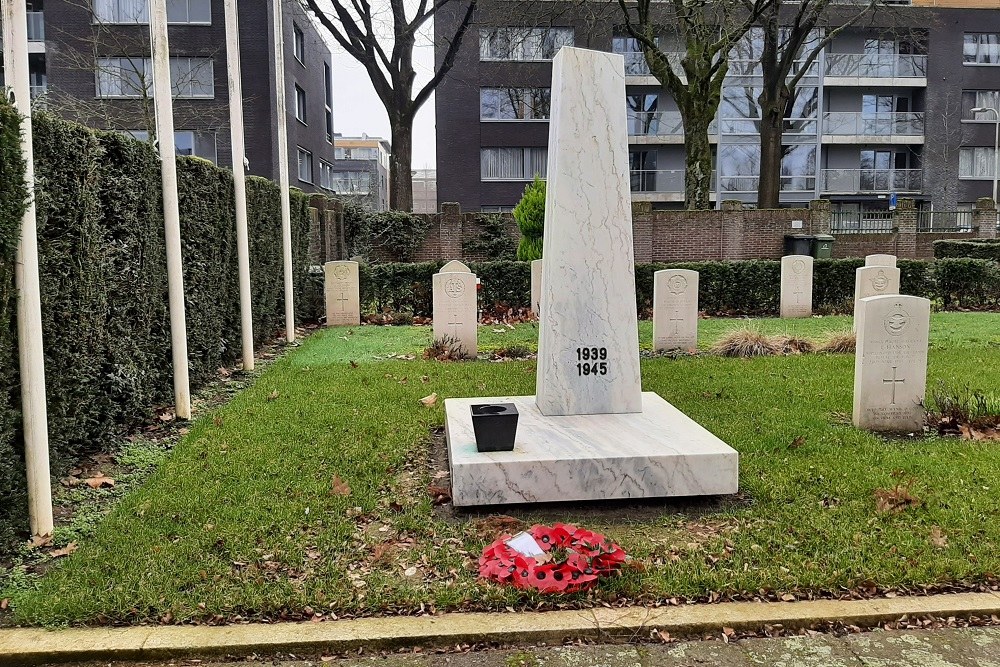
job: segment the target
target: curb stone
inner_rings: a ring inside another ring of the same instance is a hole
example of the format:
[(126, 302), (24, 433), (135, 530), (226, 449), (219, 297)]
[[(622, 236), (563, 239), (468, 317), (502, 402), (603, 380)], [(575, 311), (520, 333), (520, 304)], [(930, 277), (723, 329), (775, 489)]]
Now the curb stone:
[(821, 600), (786, 603), (743, 602), (652, 608), (637, 607), (510, 613), (449, 613), (433, 616), (368, 618), (316, 623), (251, 624), (222, 626), (143, 626), (127, 628), (21, 629), (0, 629), (0, 667), (7, 667), (87, 660), (142, 660), (258, 653), (313, 652), (341, 653), (363, 649), (374, 651), (412, 647), (448, 647), (464, 643), (501, 643), (505, 644), (560, 643), (571, 639), (626, 640), (647, 638), (654, 629), (678, 636), (716, 632), (727, 626), (737, 631), (756, 631), (767, 625), (780, 624), (787, 628), (805, 627), (815, 623), (836, 621), (863, 626), (910, 617), (960, 617), (1000, 615), (1000, 593), (988, 592), (849, 601)]

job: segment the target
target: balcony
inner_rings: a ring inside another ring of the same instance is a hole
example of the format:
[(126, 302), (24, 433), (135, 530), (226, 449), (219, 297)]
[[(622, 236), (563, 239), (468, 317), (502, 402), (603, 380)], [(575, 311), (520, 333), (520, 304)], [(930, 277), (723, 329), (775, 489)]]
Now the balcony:
[[(624, 67), (626, 76), (648, 77), (652, 76), (644, 56), (643, 52), (623, 52), (618, 54), (623, 56), (625, 61)], [(670, 52), (666, 54), (668, 61), (673, 68), (675, 72), (681, 73), (683, 79), (683, 73), (680, 64), (681, 60), (686, 54), (682, 52)]]
[(44, 13), (40, 11), (29, 11), (27, 14), (27, 38), (29, 42), (44, 42), (45, 38), (44, 21)]
[[(627, 128), (629, 137), (634, 139), (630, 142), (639, 144), (648, 143), (671, 143), (678, 144), (683, 143), (684, 130), (680, 112), (674, 111), (658, 111), (642, 112), (627, 110)], [(709, 132), (713, 141), (718, 133), (718, 124), (715, 120), (709, 125)], [(646, 140), (642, 138), (655, 138)]]
[(879, 142), (880, 138), (886, 143), (922, 143), (924, 134), (924, 112), (877, 113), (873, 115), (859, 112), (825, 112), (823, 116), (823, 129), (825, 142), (830, 143)]
[(822, 194), (846, 194), (850, 195), (865, 194), (913, 194), (922, 192), (922, 169), (823, 169), (821, 173)]
[[(632, 192), (684, 194), (685, 169), (673, 169), (671, 170), (634, 170), (630, 172)], [(715, 179), (713, 174), (713, 184)]]
[[(722, 193), (757, 193), (759, 186), (759, 176), (724, 176), (719, 179), (718, 187)], [(780, 176), (780, 191), (790, 193), (815, 193), (816, 176)]]
[(867, 233), (893, 233), (895, 223), (893, 211), (840, 211), (831, 213), (831, 233), (838, 234)]
[[(856, 54), (826, 53), (825, 83), (832, 85), (857, 85), (867, 79), (885, 80), (904, 79), (897, 85), (926, 85), (926, 55), (899, 54)], [(885, 81), (878, 81), (879, 85), (896, 85)], [(916, 83), (913, 79), (922, 80)], [(841, 78), (845, 81), (835, 81)]]

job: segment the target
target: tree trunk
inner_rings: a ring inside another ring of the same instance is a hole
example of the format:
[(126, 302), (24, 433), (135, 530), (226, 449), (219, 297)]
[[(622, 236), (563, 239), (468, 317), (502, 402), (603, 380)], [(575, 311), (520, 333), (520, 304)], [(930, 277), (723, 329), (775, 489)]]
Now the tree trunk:
[(413, 119), (412, 115), (391, 121), (391, 147), (389, 175), (389, 206), (390, 210), (411, 211), (413, 207), (412, 184), (412, 141)]
[(769, 100), (762, 104), (762, 120), (760, 126), (760, 163), (757, 199), (757, 207), (761, 209), (773, 209), (779, 207), (781, 176), (781, 167), (783, 152), (784, 109), (786, 105), (781, 101)]
[(709, 126), (714, 118), (717, 106), (711, 107), (710, 101), (696, 97), (691, 97), (689, 104), (679, 105), (684, 129), (685, 163), (685, 209), (690, 210), (706, 210), (711, 208), (710, 195), (713, 188), (712, 177), (712, 150), (709, 138)]

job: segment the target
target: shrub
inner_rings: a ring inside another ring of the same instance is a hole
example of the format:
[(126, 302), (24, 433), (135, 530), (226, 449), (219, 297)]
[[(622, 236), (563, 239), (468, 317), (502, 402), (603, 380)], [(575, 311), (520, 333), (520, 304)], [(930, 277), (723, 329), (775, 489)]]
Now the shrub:
[(817, 347), (816, 351), (821, 352), (839, 354), (855, 353), (856, 349), (856, 334), (851, 331), (845, 331), (843, 332), (833, 332)]
[(935, 262), (936, 290), (944, 308), (986, 309), (1000, 307), (1000, 265), (991, 261), (972, 259), (942, 259)]
[(512, 261), (517, 259), (518, 242), (509, 233), (507, 220), (503, 215), (495, 214), (484, 214), (477, 216), (476, 221), (481, 230), (474, 239), (466, 241), (463, 245), (464, 252), (469, 256), (483, 257), (493, 261)]
[(546, 183), (536, 176), (533, 182), (527, 185), (522, 198), (513, 211), (514, 218), (517, 222), (521, 235), (517, 250), (517, 259), (524, 261), (530, 261), (542, 258), (542, 248), (545, 208)]
[(933, 246), (935, 258), (965, 258), (991, 260), (1000, 263), (1000, 239), (978, 239), (976, 240), (939, 240), (934, 242)]
[(816, 352), (817, 345), (811, 340), (797, 336), (784, 334), (774, 337), (771, 341), (781, 354), (790, 355)]
[(710, 348), (712, 354), (728, 357), (747, 357), (768, 356), (782, 353), (782, 348), (775, 340), (763, 333), (757, 324), (751, 323), (727, 333)]
[(371, 215), (369, 223), (374, 244), (400, 261), (410, 261), (422, 244), (426, 236), (430, 224), (429, 220), (425, 217), (402, 211), (383, 211)]

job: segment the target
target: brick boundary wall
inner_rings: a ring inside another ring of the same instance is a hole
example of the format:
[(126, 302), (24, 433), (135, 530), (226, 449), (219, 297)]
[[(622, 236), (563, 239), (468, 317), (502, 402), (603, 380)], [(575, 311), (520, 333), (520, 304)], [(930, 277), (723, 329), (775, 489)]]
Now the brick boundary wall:
[[(639, 263), (720, 260), (777, 259), (782, 256), (785, 234), (831, 234), (831, 206), (829, 200), (814, 200), (805, 208), (762, 210), (745, 208), (739, 201), (723, 201), (720, 210), (687, 211), (681, 210), (653, 210), (649, 202), (635, 202), (632, 206), (635, 261)], [(933, 241), (944, 239), (997, 238), (997, 221), (992, 198), (980, 198), (973, 213), (973, 230), (969, 232), (919, 232), (917, 211), (913, 199), (900, 199), (893, 217), (893, 231), (884, 233), (835, 233), (834, 258), (862, 257), (868, 254), (887, 253), (903, 258), (933, 259)], [(476, 261), (496, 259), (465, 251), (466, 245), (480, 237), (482, 215), (499, 215), (504, 219), (512, 240), (520, 237), (512, 214), (463, 213), (457, 203), (443, 203), (438, 214), (417, 214), (431, 222), (424, 242), (414, 257), (413, 261), (445, 261), (453, 259)], [(346, 259), (342, 205), (339, 201), (315, 194), (311, 199), (310, 256), (317, 265), (335, 259)], [(801, 221), (801, 227), (792, 227), (793, 221)], [(378, 258), (387, 262), (393, 258), (386, 256)]]

